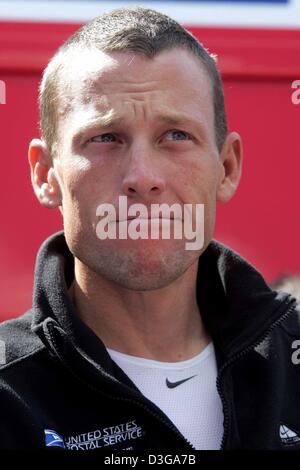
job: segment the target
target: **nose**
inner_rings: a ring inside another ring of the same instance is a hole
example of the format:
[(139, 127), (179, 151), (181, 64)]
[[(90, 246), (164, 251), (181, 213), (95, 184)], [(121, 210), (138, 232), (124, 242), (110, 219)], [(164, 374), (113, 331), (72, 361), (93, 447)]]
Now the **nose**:
[(151, 150), (150, 146), (145, 143), (132, 146), (130, 154), (126, 160), (126, 169), (122, 184), (122, 190), (125, 195), (129, 197), (137, 197), (149, 200), (156, 196), (159, 196), (165, 189), (166, 185), (164, 175), (163, 177), (161, 166), (154, 150)]

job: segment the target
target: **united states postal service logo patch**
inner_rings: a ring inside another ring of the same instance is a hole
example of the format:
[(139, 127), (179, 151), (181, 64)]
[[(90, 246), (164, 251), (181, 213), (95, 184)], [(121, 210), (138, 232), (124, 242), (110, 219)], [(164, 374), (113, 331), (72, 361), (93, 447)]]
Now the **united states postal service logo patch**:
[(65, 444), (63, 438), (55, 431), (48, 429), (46, 429), (44, 430), (45, 434), (45, 441), (46, 447), (58, 447), (65, 448)]

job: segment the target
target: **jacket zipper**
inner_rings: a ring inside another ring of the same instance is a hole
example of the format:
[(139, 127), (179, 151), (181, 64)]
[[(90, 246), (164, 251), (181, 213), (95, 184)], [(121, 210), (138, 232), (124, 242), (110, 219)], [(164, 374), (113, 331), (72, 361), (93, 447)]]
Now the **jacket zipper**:
[(283, 315), (272, 324), (260, 338), (250, 345), (245, 348), (234, 355), (226, 362), (223, 365), (220, 369), (217, 379), (217, 389), (220, 396), (223, 404), (224, 420), (224, 431), (222, 440), (220, 450), (225, 450), (225, 445), (228, 437), (229, 419), (229, 406), (222, 388), (223, 384), (224, 371), (235, 362), (239, 360), (246, 354), (263, 342), (272, 331), (276, 327), (290, 315), (295, 309), (297, 303), (295, 299), (294, 302), (288, 309), (284, 315)]
[(184, 441), (191, 449), (192, 450), (196, 450), (196, 448), (192, 445), (190, 441), (183, 436), (177, 429), (176, 427), (172, 427), (164, 418), (157, 413), (156, 413), (149, 408), (148, 407), (137, 400), (113, 397), (113, 399), (130, 402), (136, 404), (148, 412), (158, 420), (168, 427), (171, 431), (175, 433), (180, 440), (180, 441)]
[[(98, 388), (87, 382), (75, 373), (71, 367), (65, 362), (63, 357), (58, 353), (59, 348), (57, 346), (54, 335), (51, 331), (49, 331), (51, 340), (54, 344), (56, 353), (60, 360), (64, 365), (70, 372), (74, 377), (86, 386), (102, 396), (104, 395), (110, 399), (132, 403), (139, 406), (145, 410), (163, 424), (170, 430), (179, 438), (181, 442), (184, 441), (192, 450), (196, 450), (196, 449), (189, 440), (184, 437), (176, 427), (171, 426), (170, 423), (165, 420), (164, 417), (155, 412), (145, 404), (136, 399), (117, 397), (109, 395), (98, 389)], [(109, 375), (107, 375), (107, 379), (112, 381)], [(51, 324), (47, 326), (50, 327), (52, 330), (53, 328)]]

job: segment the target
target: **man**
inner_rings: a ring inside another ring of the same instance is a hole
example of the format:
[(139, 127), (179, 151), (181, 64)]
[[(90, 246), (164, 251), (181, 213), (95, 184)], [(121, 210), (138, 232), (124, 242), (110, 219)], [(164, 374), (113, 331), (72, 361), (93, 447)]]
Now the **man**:
[[(46, 68), (41, 85), (40, 102), (42, 139), (33, 139), (28, 150), (34, 190), (41, 204), (48, 208), (59, 208), (63, 215), (64, 233), (54, 235), (42, 245), (37, 260), (32, 310), (19, 319), (3, 323), (0, 336), (5, 345), (6, 357), (0, 372), (0, 431), (2, 448), (97, 450), (192, 451), (196, 449), (267, 449), (300, 448), (300, 410), (297, 399), (300, 382), (297, 376), (298, 369), (291, 361), (293, 339), (300, 335), (295, 299), (286, 294), (272, 291), (257, 271), (233, 251), (213, 240), (216, 202), (226, 203), (234, 194), (240, 180), (242, 156), (241, 139), (237, 133), (227, 131), (221, 80), (214, 60), (196, 39), (170, 18), (151, 10), (137, 8), (116, 10), (93, 20), (73, 35), (58, 51)], [(186, 249), (187, 236), (162, 238), (163, 225), (197, 224), (197, 210), (203, 205), (203, 243), (196, 249)], [(105, 220), (101, 204), (108, 204), (117, 210), (107, 223), (106, 233), (114, 235), (116, 228), (129, 231), (129, 222), (138, 222), (140, 231), (147, 230), (154, 220), (158, 221), (157, 237), (108, 237), (99, 225)], [(141, 217), (144, 208), (151, 209), (154, 204), (192, 208), (190, 215), (178, 216)], [(124, 216), (119, 204), (120, 196), (126, 199), (129, 213)], [(129, 210), (138, 203), (142, 211), (134, 216)]]

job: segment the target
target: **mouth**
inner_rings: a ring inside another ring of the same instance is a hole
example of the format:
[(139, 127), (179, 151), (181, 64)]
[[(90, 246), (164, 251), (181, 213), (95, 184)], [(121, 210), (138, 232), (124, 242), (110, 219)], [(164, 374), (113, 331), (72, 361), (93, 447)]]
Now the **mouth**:
[(169, 214), (165, 215), (163, 213), (159, 213), (159, 215), (157, 216), (153, 214), (152, 215), (150, 209), (147, 216), (146, 214), (146, 216), (139, 214), (139, 210), (137, 215), (128, 215), (123, 218), (119, 219), (118, 214), (116, 220), (118, 222), (126, 221), (130, 221), (135, 219), (142, 220), (158, 220), (156, 219), (165, 220), (174, 220), (174, 213)]
[(166, 221), (166, 220), (170, 221), (179, 220), (183, 220), (178, 218), (175, 219), (173, 215), (169, 216), (171, 217), (162, 217), (164, 216), (155, 217), (147, 216), (149, 217), (131, 216), (126, 217), (128, 218), (122, 219), (116, 219), (115, 222), (119, 222), (130, 221), (135, 219), (142, 220), (149, 220), (147, 221), (156, 220), (162, 220)]

